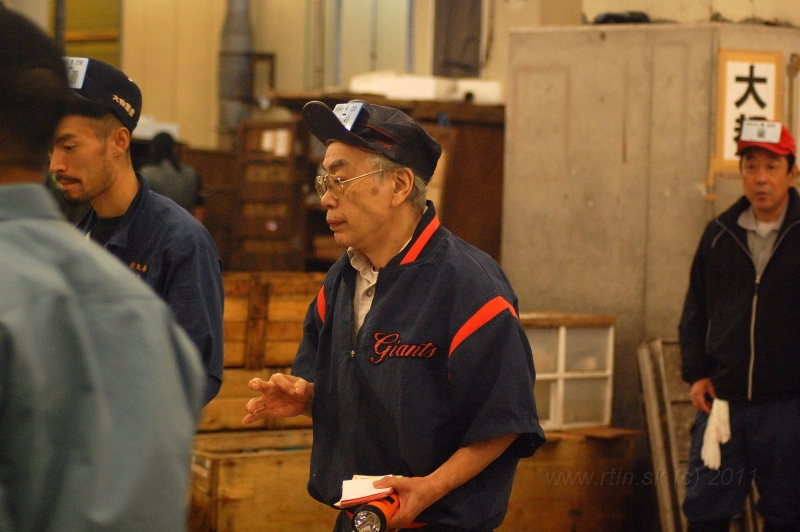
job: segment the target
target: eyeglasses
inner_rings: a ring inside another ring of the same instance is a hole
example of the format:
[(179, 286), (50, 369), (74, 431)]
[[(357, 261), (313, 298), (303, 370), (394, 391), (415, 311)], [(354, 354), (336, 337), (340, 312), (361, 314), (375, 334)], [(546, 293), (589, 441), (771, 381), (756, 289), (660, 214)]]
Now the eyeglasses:
[(380, 169), (359, 176), (344, 180), (331, 174), (322, 175), (315, 178), (315, 188), (321, 199), (328, 190), (331, 194), (335, 199), (340, 199), (344, 193), (344, 185), (349, 182), (368, 176), (384, 171)]

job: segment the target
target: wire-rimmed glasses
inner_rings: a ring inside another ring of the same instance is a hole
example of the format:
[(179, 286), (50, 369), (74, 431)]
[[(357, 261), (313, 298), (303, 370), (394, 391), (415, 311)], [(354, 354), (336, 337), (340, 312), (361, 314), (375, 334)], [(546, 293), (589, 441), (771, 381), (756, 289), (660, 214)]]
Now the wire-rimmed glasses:
[(381, 172), (384, 169), (380, 169), (359, 176), (343, 180), (336, 176), (331, 174), (316, 176), (315, 181), (315, 188), (321, 199), (328, 190), (335, 199), (340, 199), (344, 193), (344, 185), (352, 181), (371, 175)]

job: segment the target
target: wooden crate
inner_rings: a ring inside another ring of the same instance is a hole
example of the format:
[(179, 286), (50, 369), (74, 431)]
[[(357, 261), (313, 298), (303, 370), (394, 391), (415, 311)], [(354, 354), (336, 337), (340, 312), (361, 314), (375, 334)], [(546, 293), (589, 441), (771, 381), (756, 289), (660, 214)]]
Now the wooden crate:
[(266, 367), (291, 366), (302, 336), (302, 326), (308, 306), (319, 291), (324, 277), (323, 273), (289, 272), (226, 272), (222, 275), (225, 294), (224, 323), (224, 362), (226, 368), (242, 367), (248, 369), (260, 369)]
[(239, 148), (237, 152), (238, 172), (236, 177), (237, 193), (232, 210), (234, 220), (231, 231), (228, 268), (241, 270), (291, 270), (302, 271), (305, 263), (305, 225), (304, 192), (307, 182), (305, 158), (307, 135), (297, 135), (302, 129), (298, 116), (285, 122), (244, 121), (238, 127)]
[(203, 186), (203, 196), (205, 200), (205, 215), (203, 223), (209, 231), (217, 246), (224, 268), (229, 268), (229, 259), (232, 227), (234, 222), (235, 202), (240, 187), (234, 182), (238, 167), (238, 160), (236, 154), (230, 151), (198, 149), (185, 146), (182, 155), (182, 162), (194, 167), (199, 173)]
[(303, 324), (308, 307), (320, 289), (324, 277), (323, 273), (289, 272), (224, 272), (223, 277), (225, 296), (224, 321), (224, 363), (223, 382), (218, 396), (204, 407), (197, 430), (201, 432), (237, 430), (302, 428), (311, 426), (311, 419), (306, 416), (287, 418), (267, 418), (251, 425), (243, 425), (242, 420), (246, 413), (245, 404), (258, 395), (249, 389), (248, 382), (255, 376), (267, 381), (274, 372), (289, 373), (303, 334)]
[(546, 442), (533, 457), (522, 459), (517, 470), (506, 517), (498, 532), (584, 532), (625, 530), (634, 488), (639, 479), (634, 478), (635, 439), (641, 434), (637, 431), (604, 427), (585, 428), (546, 433)]
[[(196, 438), (192, 459), (191, 532), (241, 532), (298, 530), (329, 532), (337, 516), (334, 510), (311, 499), (306, 490), (310, 466), (311, 430), (254, 431), (200, 434)], [(581, 532), (624, 530), (636, 480), (632, 475), (638, 431), (600, 427), (548, 433), (546, 442), (533, 457), (522, 460), (517, 471), (506, 517), (498, 532)]]
[[(304, 254), (301, 250), (297, 249), (288, 241), (276, 241), (248, 239), (239, 241), (230, 254), (230, 263), (232, 268), (239, 269), (245, 268), (263, 270), (301, 270), (304, 263)], [(253, 251), (249, 249), (255, 247), (261, 248), (274, 246), (276, 242), (286, 251)]]
[(330, 532), (336, 519), (337, 511), (312, 499), (307, 492), (310, 462), (311, 430), (306, 430), (261, 431), (211, 433), (196, 436), (191, 468), (190, 532), (262, 532), (281, 531)]

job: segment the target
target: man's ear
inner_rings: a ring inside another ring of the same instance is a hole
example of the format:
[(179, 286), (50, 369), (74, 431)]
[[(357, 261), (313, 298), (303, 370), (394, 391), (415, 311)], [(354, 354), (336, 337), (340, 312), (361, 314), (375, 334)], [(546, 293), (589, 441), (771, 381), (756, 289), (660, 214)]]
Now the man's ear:
[(127, 152), (130, 146), (131, 138), (130, 131), (126, 128), (122, 126), (115, 128), (112, 134), (112, 145), (115, 153), (123, 154)]
[(414, 186), (414, 175), (411, 169), (406, 167), (395, 170), (395, 178), (392, 202), (391, 201), (393, 207), (398, 206), (406, 200), (413, 190)]

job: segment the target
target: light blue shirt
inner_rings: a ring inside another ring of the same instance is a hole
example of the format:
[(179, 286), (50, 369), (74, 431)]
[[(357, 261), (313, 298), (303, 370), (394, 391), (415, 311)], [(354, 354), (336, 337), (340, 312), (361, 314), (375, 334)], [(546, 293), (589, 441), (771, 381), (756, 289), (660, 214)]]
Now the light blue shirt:
[(62, 217), (48, 191), (40, 185), (0, 185), (0, 530), (31, 531), (77, 530), (158, 531), (185, 530), (190, 448), (201, 405), (204, 376), (198, 352), (161, 299), (114, 257), (86, 239)]
[(737, 221), (738, 225), (747, 230), (748, 247), (752, 257), (758, 278), (760, 277), (771, 257), (773, 252), (778, 233), (784, 221), (786, 214), (786, 207), (777, 220), (770, 223), (760, 222), (756, 219), (752, 206), (741, 213)]

